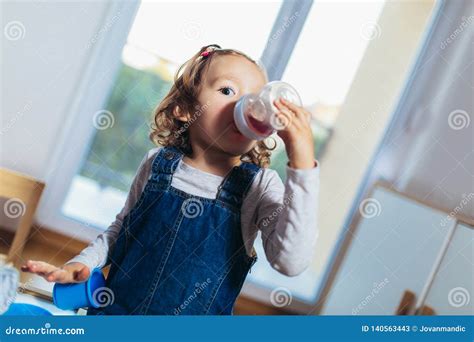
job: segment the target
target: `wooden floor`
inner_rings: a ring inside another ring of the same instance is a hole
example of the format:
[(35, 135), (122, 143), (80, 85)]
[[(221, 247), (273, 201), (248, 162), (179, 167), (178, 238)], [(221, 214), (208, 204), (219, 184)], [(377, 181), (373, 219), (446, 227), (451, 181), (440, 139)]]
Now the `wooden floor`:
[[(39, 229), (34, 226), (23, 253), (22, 258), (25, 261), (29, 259), (44, 261), (59, 266), (63, 264), (79, 253), (83, 248), (87, 246), (87, 243), (69, 238), (47, 229), (43, 228)], [(234, 315), (290, 315), (291, 313), (276, 307), (258, 302), (252, 299), (240, 296), (237, 301), (234, 310)], [(30, 284), (35, 287), (48, 291), (52, 291), (53, 283), (49, 283), (42, 278), (28, 273), (21, 272), (21, 282)], [(13, 233), (0, 229), (0, 253), (6, 254), (13, 239)], [(105, 268), (103, 273), (107, 274), (109, 268)]]

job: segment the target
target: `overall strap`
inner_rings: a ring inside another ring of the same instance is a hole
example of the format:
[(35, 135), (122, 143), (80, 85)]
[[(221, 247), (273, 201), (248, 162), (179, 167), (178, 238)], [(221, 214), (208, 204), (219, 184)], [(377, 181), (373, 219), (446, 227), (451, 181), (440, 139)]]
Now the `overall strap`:
[(160, 148), (160, 150), (154, 160), (152, 164), (152, 174), (150, 180), (151, 181), (157, 184), (159, 189), (168, 189), (171, 185), (173, 174), (177, 167), (180, 161), (183, 156), (183, 154), (177, 147), (171, 146)]
[(261, 167), (249, 162), (243, 162), (238, 166), (234, 166), (219, 188), (216, 199), (228, 204), (236, 208), (240, 209), (245, 195), (250, 187), (255, 177), (259, 171)]

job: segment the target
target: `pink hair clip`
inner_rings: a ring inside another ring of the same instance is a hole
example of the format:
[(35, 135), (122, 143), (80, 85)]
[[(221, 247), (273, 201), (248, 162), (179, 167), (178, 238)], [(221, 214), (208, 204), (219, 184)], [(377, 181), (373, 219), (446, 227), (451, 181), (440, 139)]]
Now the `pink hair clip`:
[(211, 53), (220, 48), (216, 45), (212, 45), (214, 46), (208, 46), (205, 51), (204, 51), (199, 55), (203, 57), (208, 57)]

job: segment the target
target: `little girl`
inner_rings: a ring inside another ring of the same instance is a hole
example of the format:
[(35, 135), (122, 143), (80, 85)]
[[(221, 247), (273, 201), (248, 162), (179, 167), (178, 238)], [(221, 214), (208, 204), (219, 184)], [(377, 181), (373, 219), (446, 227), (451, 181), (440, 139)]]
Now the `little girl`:
[(88, 314), (191, 315), (231, 314), (247, 274), (257, 258), (253, 245), (260, 229), (266, 258), (274, 269), (288, 276), (296, 276), (306, 269), (311, 262), (318, 233), (317, 218), (319, 183), (319, 166), (315, 159), (309, 111), (282, 99), (275, 101), (279, 118), (290, 125), (277, 132), (284, 142), (289, 160), (286, 168), (287, 178), (285, 186), (274, 170), (268, 168), (271, 150), (264, 141), (249, 140), (238, 131), (233, 120), (233, 111), (236, 101), (245, 94), (258, 92), (267, 82), (266, 73), (259, 64), (243, 53), (232, 49), (221, 49), (217, 44), (204, 47), (180, 68), (170, 91), (155, 111), (150, 138), (160, 147), (150, 150), (143, 159), (134, 179), (124, 207), (110, 227), (78, 255), (59, 268), (41, 261), (28, 260), (21, 270), (38, 274), (50, 282), (69, 283), (86, 281), (92, 269), (112, 264), (105, 284), (113, 292), (114, 302), (98, 309), (89, 308)]

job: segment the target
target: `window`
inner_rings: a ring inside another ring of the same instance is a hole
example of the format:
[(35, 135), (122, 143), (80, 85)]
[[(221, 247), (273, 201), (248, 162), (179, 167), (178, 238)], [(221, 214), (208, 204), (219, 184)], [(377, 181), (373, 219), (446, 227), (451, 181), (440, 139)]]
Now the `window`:
[[(304, 106), (312, 113), (312, 125), (316, 155), (318, 159), (322, 157), (326, 146), (332, 134), (334, 124), (338, 116), (340, 108), (350, 87), (355, 74), (369, 42), (380, 34), (380, 29), (377, 25), (377, 21), (385, 1), (341, 3), (336, 2), (316, 1), (312, 6), (300, 35), (281, 79), (291, 84), (299, 91)], [(279, 174), (281, 178), (285, 179), (285, 169), (288, 159), (286, 155), (283, 143), (279, 140), (278, 146), (272, 157), (272, 166)]]

